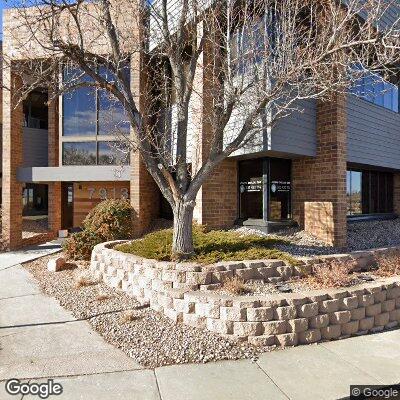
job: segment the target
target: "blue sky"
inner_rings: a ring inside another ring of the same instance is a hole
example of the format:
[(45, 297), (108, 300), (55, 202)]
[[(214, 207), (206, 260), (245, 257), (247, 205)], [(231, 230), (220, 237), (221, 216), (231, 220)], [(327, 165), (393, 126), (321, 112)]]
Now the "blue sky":
[(2, 0), (0, 0), (0, 16), (1, 14), (0, 23), (0, 38), (2, 38), (2, 11), (5, 6), (4, 3), (6, 3)]

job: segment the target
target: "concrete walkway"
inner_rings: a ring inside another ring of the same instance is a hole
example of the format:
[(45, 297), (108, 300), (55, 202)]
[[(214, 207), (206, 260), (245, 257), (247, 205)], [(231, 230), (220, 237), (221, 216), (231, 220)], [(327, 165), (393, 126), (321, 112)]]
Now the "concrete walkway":
[(43, 382), (50, 378), (63, 385), (63, 394), (53, 398), (65, 400), (112, 400), (117, 399), (148, 400), (224, 400), (337, 399), (349, 396), (349, 385), (354, 384), (391, 384), (400, 382), (400, 330), (318, 345), (306, 346), (265, 354), (256, 362), (248, 361), (230, 361), (197, 365), (184, 365), (164, 367), (153, 370), (145, 370), (117, 349), (108, 344), (92, 330), (86, 321), (77, 321), (53, 299), (43, 295), (28, 272), (19, 265), (0, 270), (0, 400), (22, 398), (8, 395), (5, 391), (5, 381), (11, 377), (33, 382)]

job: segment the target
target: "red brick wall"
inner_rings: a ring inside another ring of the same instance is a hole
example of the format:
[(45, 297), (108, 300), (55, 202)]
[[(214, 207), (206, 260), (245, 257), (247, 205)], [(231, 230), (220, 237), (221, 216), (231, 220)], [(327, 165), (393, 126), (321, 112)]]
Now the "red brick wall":
[(4, 90), (3, 95), (3, 145), (2, 198), (2, 235), (7, 247), (11, 249), (15, 249), (21, 246), (22, 240), (22, 184), (18, 182), (16, 176), (18, 167), (22, 166), (22, 128), (23, 114), (22, 103), (16, 107), (15, 100), (12, 95), (13, 91), (19, 88), (20, 81), (16, 76), (11, 74), (10, 68), (3, 68), (3, 79), (4, 85), (11, 87), (12, 91)]
[[(54, 167), (59, 166), (59, 120), (58, 99), (53, 101), (49, 104), (48, 115), (48, 163), (49, 167)], [(58, 232), (61, 228), (61, 215), (62, 211), (61, 198), (61, 182), (54, 182), (48, 184), (48, 229), (58, 236)]]
[(332, 245), (346, 247), (347, 226), (346, 215), (346, 171), (347, 151), (345, 97), (340, 94), (328, 102), (318, 102), (317, 113), (317, 154), (315, 158), (311, 157), (293, 160), (293, 212), (295, 220), (310, 233)]

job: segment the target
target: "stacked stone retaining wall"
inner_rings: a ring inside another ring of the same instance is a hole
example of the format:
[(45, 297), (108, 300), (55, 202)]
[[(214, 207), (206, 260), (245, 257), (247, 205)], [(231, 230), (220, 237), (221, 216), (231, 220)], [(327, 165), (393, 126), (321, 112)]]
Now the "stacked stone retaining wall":
[(96, 277), (136, 298), (142, 303), (148, 303), (150, 307), (175, 321), (237, 339), (245, 340), (256, 345), (272, 345), (291, 346), (341, 338), (375, 332), (396, 327), (400, 321), (400, 279), (395, 277), (344, 289), (312, 291), (277, 295), (243, 296), (226, 295), (212, 290), (219, 288), (225, 279), (235, 276), (248, 280), (261, 278), (269, 282), (280, 282), (297, 275), (307, 274), (311, 264), (334, 259), (354, 259), (360, 269), (373, 264), (375, 255), (399, 251), (394, 248), (376, 250), (354, 254), (308, 259), (302, 261), (299, 266), (290, 266), (279, 260), (228, 262), (207, 266), (195, 264), (164, 262), (143, 259), (135, 256), (119, 252), (111, 248), (115, 243), (105, 243), (95, 247), (92, 255), (91, 268)]

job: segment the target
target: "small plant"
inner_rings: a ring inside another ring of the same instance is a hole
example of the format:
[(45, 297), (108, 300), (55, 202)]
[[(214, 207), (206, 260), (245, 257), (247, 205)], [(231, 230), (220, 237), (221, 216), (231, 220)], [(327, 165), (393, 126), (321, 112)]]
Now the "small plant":
[(82, 231), (74, 234), (65, 241), (63, 245), (63, 248), (67, 258), (74, 260), (90, 260), (93, 247), (102, 242), (102, 239), (97, 234), (90, 231)]
[(388, 277), (398, 275), (400, 275), (400, 256), (396, 254), (389, 254), (391, 255), (387, 255), (378, 257), (377, 261), (378, 269), (373, 273), (376, 275), (383, 277)]
[(89, 286), (94, 285), (98, 282), (95, 282), (91, 277), (91, 276), (86, 273), (81, 273), (83, 274), (78, 275), (75, 280), (75, 285), (77, 289)]
[(136, 315), (135, 314), (132, 310), (127, 310), (121, 314), (120, 321), (121, 324), (125, 324), (133, 321), (137, 319)]
[(96, 296), (95, 300), (99, 302), (102, 302), (110, 299), (111, 297), (111, 296), (104, 293), (100, 293)]
[(105, 241), (127, 239), (131, 238), (132, 232), (132, 219), (133, 209), (127, 200), (105, 200), (92, 209), (83, 222), (83, 227), (85, 231), (89, 231), (94, 233)]
[(244, 280), (240, 278), (235, 276), (226, 280), (223, 284), (222, 288), (226, 291), (232, 294), (236, 295), (240, 295), (245, 294), (250, 292), (250, 291), (249, 287), (245, 284)]
[(351, 285), (353, 280), (351, 273), (354, 269), (355, 265), (355, 261), (333, 261), (320, 265), (314, 266), (312, 275), (306, 278), (308, 282), (312, 287), (319, 288), (342, 287)]

